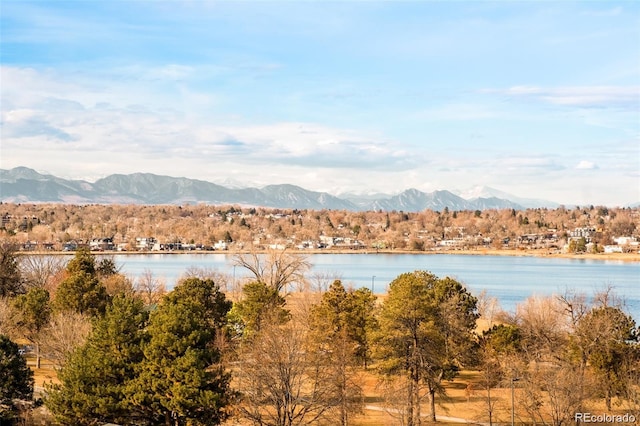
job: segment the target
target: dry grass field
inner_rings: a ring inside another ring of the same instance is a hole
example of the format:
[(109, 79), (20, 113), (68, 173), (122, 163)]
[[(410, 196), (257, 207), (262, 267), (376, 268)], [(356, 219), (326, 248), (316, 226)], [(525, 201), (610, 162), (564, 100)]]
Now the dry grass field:
[[(476, 371), (463, 370), (453, 381), (445, 382), (446, 396), (436, 396), (437, 425), (458, 425), (462, 423), (481, 425), (488, 424), (487, 403), (486, 390), (482, 389), (480, 373)], [(365, 410), (361, 413), (354, 416), (351, 423), (355, 426), (372, 426), (403, 425), (393, 409), (386, 406), (376, 369), (374, 365), (360, 374), (359, 382), (363, 389)], [(491, 394), (495, 404), (492, 424), (511, 425), (511, 388), (492, 388)], [(48, 359), (42, 359), (41, 368), (35, 369), (35, 357), (33, 353), (27, 353), (27, 362), (34, 372), (36, 396), (40, 396), (46, 383), (58, 383), (55, 367)], [(310, 306), (319, 301), (321, 297), (319, 293), (307, 293), (295, 292), (288, 296), (288, 306), (295, 318), (303, 318)], [(515, 387), (515, 416), (517, 425), (529, 425), (534, 424), (519, 402), (524, 395)], [(603, 403), (593, 401), (588, 405), (593, 413), (606, 413)], [(488, 325), (482, 318), (478, 323), (478, 331), (486, 329)], [(249, 424), (235, 419), (228, 424), (239, 425)], [(424, 416), (429, 410), (426, 401), (421, 409)], [(624, 414), (624, 409), (614, 405), (615, 413)], [(377, 297), (379, 304), (383, 303), (385, 296), (381, 295)], [(43, 415), (41, 411), (38, 415), (41, 419)], [(425, 420), (424, 424), (431, 424)]]
[[(437, 397), (436, 401), (437, 425), (453, 425), (468, 424), (483, 425), (488, 423), (486, 392), (481, 389), (479, 373), (474, 371), (463, 371), (456, 379), (450, 382), (445, 382), (446, 397)], [(381, 426), (402, 425), (400, 419), (390, 410), (385, 409), (385, 405), (375, 372), (373, 368), (362, 374), (361, 381), (364, 392), (365, 409), (362, 413), (353, 417), (351, 425), (356, 426)], [(495, 400), (494, 417), (494, 425), (509, 425), (511, 420), (511, 392), (509, 388), (497, 388), (492, 390), (492, 396)], [(45, 384), (58, 382), (54, 366), (48, 360), (42, 360), (41, 369), (35, 369), (35, 357), (28, 355), (28, 364), (33, 369), (37, 395), (41, 392)], [(519, 393), (517, 388), (515, 394), (516, 418), (516, 425), (529, 425), (533, 423), (519, 405)], [(601, 413), (606, 411), (603, 404), (595, 404), (596, 410), (592, 408), (592, 412)], [(428, 407), (425, 403), (421, 409), (424, 414), (428, 413)], [(245, 425), (236, 419), (229, 423), (236, 425)], [(616, 412), (623, 414), (624, 410), (617, 408)], [(44, 418), (41, 411), (37, 418)], [(425, 420), (422, 424), (432, 424)]]

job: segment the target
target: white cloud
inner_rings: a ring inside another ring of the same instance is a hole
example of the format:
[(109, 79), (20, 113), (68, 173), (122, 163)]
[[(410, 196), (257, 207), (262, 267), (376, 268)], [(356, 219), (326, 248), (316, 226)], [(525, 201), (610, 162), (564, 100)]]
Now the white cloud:
[[(359, 129), (316, 122), (275, 119), (252, 122), (243, 117), (223, 115), (218, 111), (218, 93), (198, 90), (191, 82), (191, 68), (168, 66), (149, 69), (140, 80), (125, 78), (120, 80), (59, 72), (26, 68), (2, 67), (2, 124), (2, 167), (28, 166), (63, 177), (95, 179), (113, 173), (147, 172), (215, 181), (227, 178), (260, 184), (291, 183), (313, 190), (370, 190), (393, 193), (412, 187), (427, 191), (468, 186), (470, 182), (502, 188), (510, 184), (510, 193), (525, 194), (517, 188), (536, 188), (536, 197), (545, 198), (544, 193), (555, 190), (554, 182), (565, 179), (575, 167), (575, 157), (568, 158), (539, 145), (531, 145), (533, 151), (515, 144), (497, 158), (488, 135), (485, 144), (453, 146), (444, 138), (438, 144), (408, 145), (400, 138), (392, 138), (363, 127)], [(517, 114), (493, 103), (487, 107), (472, 100), (468, 102), (452, 102), (421, 111), (428, 127), (447, 119), (462, 130), (465, 120), (512, 117)], [(592, 155), (592, 150), (581, 151), (586, 158), (599, 158), (600, 167), (609, 171), (611, 163), (622, 157), (627, 160), (637, 153), (637, 145), (629, 144), (629, 155), (611, 154), (611, 160)], [(511, 87), (511, 97), (537, 97), (558, 93), (535, 87)], [(186, 78), (187, 82), (171, 83), (173, 78)], [(174, 89), (172, 94), (162, 93), (165, 86)], [(571, 203), (559, 195), (550, 198)], [(566, 96), (574, 92), (557, 92)]]
[(411, 161), (407, 161), (403, 150), (391, 141), (377, 139), (352, 130), (338, 129), (311, 123), (282, 122), (265, 125), (227, 126), (215, 125), (201, 125), (193, 130), (193, 145), (194, 152), (200, 153), (216, 146), (224, 145), (230, 155), (242, 155), (244, 160), (250, 163), (262, 163), (266, 161), (275, 164), (321, 167), (371, 167), (378, 168), (395, 167), (400, 164), (407, 165)]
[(532, 86), (514, 86), (507, 89), (491, 89), (480, 91), (486, 93), (491, 93), (500, 94), (517, 98), (519, 97), (528, 98), (552, 104), (566, 106), (597, 107), (607, 108), (610, 107), (623, 107), (637, 109), (640, 102), (640, 86), (574, 86), (547, 88)]
[[(178, 110), (162, 100), (146, 98), (145, 92), (153, 92), (153, 84), (141, 90), (135, 81), (121, 82), (107, 88), (95, 81), (78, 79), (68, 84), (69, 78), (61, 74), (3, 66), (2, 111), (3, 156), (15, 165), (36, 166), (34, 162), (41, 162), (41, 167), (63, 175), (77, 169), (68, 166), (71, 161), (83, 162), (82, 170), (104, 162), (112, 165), (98, 175), (144, 171), (163, 173), (164, 169), (179, 171), (178, 164), (207, 164), (216, 164), (215, 171), (221, 175), (235, 167), (240, 170), (283, 175), (281, 180), (294, 182), (300, 174), (299, 168), (330, 169), (359, 169), (386, 170), (413, 168), (420, 160), (418, 156), (409, 157), (400, 144), (386, 138), (364, 132), (312, 123), (283, 121), (264, 124), (240, 123), (231, 124), (216, 115), (206, 114), (215, 94), (197, 92), (184, 87), (186, 108)], [(168, 78), (186, 76), (191, 69), (171, 66), (150, 70), (146, 75), (166, 73)], [(42, 167), (60, 156), (62, 142), (67, 160), (58, 163), (59, 171), (53, 165)], [(199, 115), (181, 112), (189, 108), (201, 108)], [(185, 166), (182, 173), (188, 175), (194, 171), (194, 166)]]
[(598, 165), (593, 162), (585, 160), (581, 160), (575, 167), (576, 169), (583, 170), (593, 170), (598, 169)]
[[(542, 89), (532, 86), (514, 86), (502, 92), (506, 94), (511, 95), (534, 95), (542, 93)], [(489, 91), (492, 92), (494, 91)]]
[(553, 158), (549, 156), (514, 156), (508, 157), (498, 158), (493, 165), (493, 166), (508, 172), (510, 174), (528, 173), (526, 174), (544, 172), (557, 171), (565, 169), (563, 165), (559, 163)]

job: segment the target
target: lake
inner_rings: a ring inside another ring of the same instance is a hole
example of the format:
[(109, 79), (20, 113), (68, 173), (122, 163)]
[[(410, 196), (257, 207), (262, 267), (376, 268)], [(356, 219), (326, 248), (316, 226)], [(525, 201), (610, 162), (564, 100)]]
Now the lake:
[[(339, 277), (346, 286), (373, 288), (374, 293), (385, 293), (389, 283), (401, 273), (417, 270), (427, 270), (440, 277), (449, 276), (465, 284), (475, 296), (485, 289), (488, 295), (496, 297), (504, 310), (513, 311), (516, 305), (532, 295), (544, 296), (564, 293), (568, 290), (591, 295), (611, 286), (617, 295), (624, 299), (627, 311), (640, 323), (640, 264), (622, 261), (531, 257), (415, 254), (314, 254), (307, 257), (312, 266), (311, 274), (317, 272)], [(170, 290), (187, 269), (194, 267), (220, 271), (239, 281), (248, 276), (245, 270), (233, 266), (232, 255), (216, 253), (212, 254), (139, 254), (114, 255), (114, 261), (121, 267), (121, 271), (132, 278), (138, 277), (148, 268), (156, 278), (162, 278)]]

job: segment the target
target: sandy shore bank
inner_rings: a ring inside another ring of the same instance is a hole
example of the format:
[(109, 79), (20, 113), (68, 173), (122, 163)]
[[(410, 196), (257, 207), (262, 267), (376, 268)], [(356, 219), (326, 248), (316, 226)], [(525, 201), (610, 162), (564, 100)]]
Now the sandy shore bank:
[[(348, 249), (331, 249), (289, 249), (288, 252), (294, 254), (365, 254), (369, 255), (374, 254), (388, 255), (393, 254), (432, 255), (458, 255), (481, 256), (509, 256), (532, 257), (560, 258), (616, 261), (629, 262), (640, 262), (640, 253), (564, 253), (545, 249), (527, 250), (506, 249), (446, 250), (421, 251), (394, 249), (379, 250), (361, 249), (356, 250)], [(97, 251), (91, 252), (97, 255), (130, 255), (153, 254), (173, 254), (177, 255), (184, 254), (245, 254), (253, 252), (249, 250), (210, 251), (192, 250), (182, 251), (109, 251), (103, 252)], [(19, 254), (58, 255), (73, 255), (75, 252), (28, 251), (30, 252), (18, 252)], [(257, 253), (266, 253), (268, 250), (258, 250)]]

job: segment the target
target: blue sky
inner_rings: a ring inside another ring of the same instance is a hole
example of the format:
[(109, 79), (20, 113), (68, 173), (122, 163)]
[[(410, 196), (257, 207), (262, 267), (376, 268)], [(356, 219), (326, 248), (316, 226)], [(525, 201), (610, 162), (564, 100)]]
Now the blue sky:
[(96, 179), (114, 173), (148, 172), (220, 182), (237, 181), (257, 186), (284, 182), (335, 194), (348, 191), (396, 193), (411, 187), (426, 191), (441, 189), (465, 191), (484, 185), (524, 197), (543, 198), (562, 203), (622, 205), (640, 201), (640, 2), (339, 1), (46, 1), (3, 0), (1, 7), (1, 168), (25, 166), (67, 178)]

